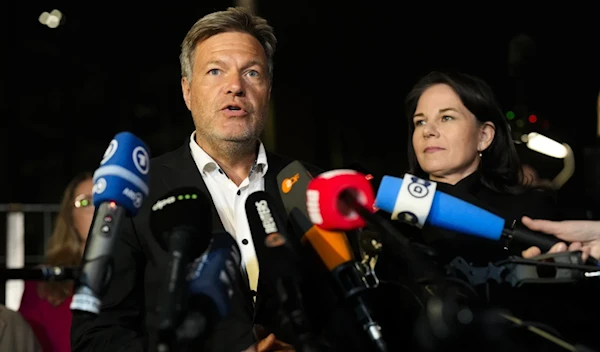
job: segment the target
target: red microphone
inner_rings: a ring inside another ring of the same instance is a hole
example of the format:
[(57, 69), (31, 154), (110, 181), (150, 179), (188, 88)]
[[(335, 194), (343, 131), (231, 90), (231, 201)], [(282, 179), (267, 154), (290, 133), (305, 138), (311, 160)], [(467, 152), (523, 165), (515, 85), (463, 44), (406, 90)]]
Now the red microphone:
[[(371, 209), (374, 203), (374, 192), (365, 176), (353, 170), (332, 170), (319, 175), (309, 182), (306, 193), (307, 212), (314, 225), (305, 235), (332, 273), (347, 299), (351, 300), (354, 312), (359, 323), (379, 352), (388, 352), (387, 345), (383, 338), (379, 324), (372, 318), (370, 309), (364, 300), (362, 295), (368, 288), (359, 262), (354, 259), (343, 230), (353, 230), (365, 226), (367, 222), (359, 215), (361, 206)], [(355, 203), (348, 203), (345, 198), (356, 199)], [(357, 208), (353, 204), (360, 204)]]
[(396, 241), (399, 245), (398, 254), (403, 256), (417, 267), (423, 266), (422, 260), (413, 254), (414, 249), (428, 256), (435, 255), (428, 247), (413, 243), (389, 223), (376, 213), (374, 192), (370, 183), (364, 175), (354, 170), (343, 170), (328, 171), (311, 180), (307, 188), (307, 208), (310, 219), (316, 227), (331, 231), (340, 230), (347, 231), (362, 228), (368, 224), (388, 239)]
[(375, 196), (371, 185), (365, 175), (354, 170), (340, 169), (322, 173), (309, 182), (306, 193), (307, 201), (307, 210), (312, 223), (326, 230), (352, 230), (365, 227), (366, 223), (364, 216), (365, 210), (370, 213), (374, 213)]

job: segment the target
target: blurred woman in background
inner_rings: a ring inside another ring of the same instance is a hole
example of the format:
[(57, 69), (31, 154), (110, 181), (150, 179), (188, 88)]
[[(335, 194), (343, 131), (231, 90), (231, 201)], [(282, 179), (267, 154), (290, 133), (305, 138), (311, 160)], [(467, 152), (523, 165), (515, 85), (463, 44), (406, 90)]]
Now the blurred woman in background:
[[(26, 281), (19, 311), (32, 327), (44, 352), (70, 352), (70, 332), (72, 316), (70, 309), (70, 305), (73, 293), (73, 281), (54, 282)], [(94, 208), (92, 201), (92, 173), (84, 172), (75, 176), (65, 189), (53, 231), (49, 241), (44, 264), (55, 266), (76, 266), (80, 264), (89, 229), (93, 220)]]

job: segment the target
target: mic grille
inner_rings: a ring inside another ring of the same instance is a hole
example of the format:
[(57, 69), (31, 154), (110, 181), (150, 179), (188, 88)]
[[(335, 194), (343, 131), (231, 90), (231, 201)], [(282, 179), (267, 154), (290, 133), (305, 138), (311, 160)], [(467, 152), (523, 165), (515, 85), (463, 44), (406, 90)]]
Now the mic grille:
[(194, 257), (200, 255), (208, 246), (211, 236), (209, 235), (212, 225), (212, 219), (211, 204), (207, 196), (195, 187), (184, 187), (170, 191), (154, 203), (151, 209), (150, 220), (150, 226), (159, 243), (164, 249), (168, 249), (168, 240), (171, 233), (175, 230), (181, 229), (192, 234), (192, 242)]

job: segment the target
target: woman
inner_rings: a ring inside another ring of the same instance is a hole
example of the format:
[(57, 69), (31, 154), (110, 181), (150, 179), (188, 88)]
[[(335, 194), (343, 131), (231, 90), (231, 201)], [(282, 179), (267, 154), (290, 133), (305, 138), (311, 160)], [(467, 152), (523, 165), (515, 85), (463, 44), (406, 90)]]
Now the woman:
[[(541, 218), (556, 218), (554, 197), (552, 193), (528, 186), (510, 133), (510, 128), (496, 100), (492, 89), (481, 79), (464, 74), (432, 72), (421, 79), (408, 94), (405, 105), (409, 128), (408, 159), (411, 174), (436, 182), (438, 190), (456, 196), (486, 209), (502, 217), (509, 223), (526, 215)], [(484, 265), (505, 258), (510, 254), (520, 254), (527, 245), (516, 243), (493, 242), (437, 229), (425, 228), (422, 232), (424, 241), (445, 253), (448, 260), (460, 255), (469, 261)]]
[[(421, 79), (407, 96), (405, 107), (408, 120), (410, 140), (408, 144), (409, 173), (437, 183), (437, 190), (452, 195), (486, 209), (504, 218), (509, 224), (525, 216), (544, 219), (556, 219), (558, 215), (553, 193), (549, 190), (534, 187), (524, 179), (521, 165), (511, 137), (509, 125), (497, 103), (491, 88), (482, 80), (468, 75), (432, 72)], [(464, 287), (463, 295), (481, 298), (488, 304), (504, 307), (523, 320), (538, 321), (552, 326), (562, 333), (569, 335), (577, 342), (582, 338), (580, 326), (569, 324), (582, 312), (579, 304), (584, 301), (582, 291), (566, 285), (561, 286), (527, 285), (520, 288), (512, 287), (508, 284), (499, 285), (488, 279), (488, 284), (474, 286), (475, 290)], [(486, 240), (425, 225), (421, 231), (402, 227), (404, 233), (412, 233), (414, 240), (424, 243), (436, 251), (435, 262), (443, 267), (457, 257), (461, 257), (473, 266), (480, 267), (505, 259), (512, 255), (520, 255), (529, 245)], [(523, 339), (532, 335), (524, 333)]]
[[(59, 212), (55, 224), (54, 229), (49, 241), (45, 264), (56, 266), (78, 266), (81, 260), (89, 229), (93, 220), (94, 208), (92, 201), (92, 191), (93, 183), (91, 173), (84, 172), (75, 176), (65, 189)], [(61, 352), (70, 351), (70, 339), (71, 317), (70, 305), (73, 292), (73, 285), (72, 281), (52, 282), (44, 282), (30, 281), (26, 283), (19, 311), (30, 324), (36, 335), (44, 352)]]

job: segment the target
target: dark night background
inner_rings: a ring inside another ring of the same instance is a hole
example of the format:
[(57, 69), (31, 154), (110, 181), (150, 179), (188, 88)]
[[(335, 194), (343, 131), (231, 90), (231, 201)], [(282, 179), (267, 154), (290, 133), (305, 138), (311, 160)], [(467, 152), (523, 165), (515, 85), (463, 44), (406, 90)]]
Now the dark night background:
[[(596, 108), (599, 84), (598, 27), (592, 16), (593, 8), (561, 8), (496, 5), (445, 9), (428, 2), (400, 5), (395, 2), (294, 2), (269, 0), (256, 2), (256, 12), (270, 20), (280, 41), (275, 58), (275, 79), (273, 91), (273, 135), (264, 139), (269, 149), (328, 168), (337, 168), (359, 161), (376, 174), (402, 175), (406, 170), (406, 124), (402, 109), (404, 97), (418, 78), (433, 69), (453, 69), (479, 75), (493, 86), (506, 112), (519, 103), (525, 104), (524, 117), (534, 112), (540, 120), (535, 124), (526, 123), (521, 132), (541, 131), (548, 136), (570, 144), (577, 154), (576, 174), (561, 191), (566, 202), (579, 202), (585, 173), (583, 149), (596, 144)], [(80, 170), (94, 170), (113, 135), (126, 129), (136, 134), (148, 144), (154, 157), (185, 143), (194, 128), (180, 91), (179, 45), (192, 24), (206, 13), (232, 6), (234, 2), (233, 1), (160, 2), (115, 6), (101, 2), (33, 1), (5, 4), (1, 62), (2, 71), (0, 133), (0, 203), (58, 203), (64, 187), (72, 176)], [(535, 47), (525, 46), (524, 63), (518, 68), (519, 78), (509, 75), (509, 41), (521, 32), (532, 37)], [(560, 170), (561, 161), (519, 150), (545, 177), (552, 178)], [(54, 30), (38, 23), (39, 13), (57, 8), (65, 14), (65, 22)], [(550, 126), (542, 130), (543, 120)]]

